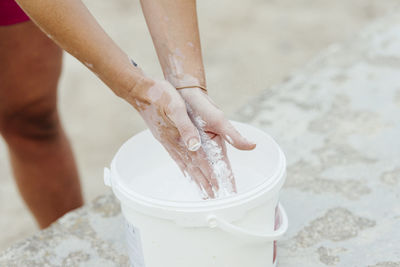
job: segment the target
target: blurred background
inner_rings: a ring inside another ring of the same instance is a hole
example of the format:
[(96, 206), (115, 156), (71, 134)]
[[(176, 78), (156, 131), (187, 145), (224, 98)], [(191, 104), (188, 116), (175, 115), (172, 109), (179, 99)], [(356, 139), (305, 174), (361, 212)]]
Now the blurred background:
[[(262, 91), (283, 80), (296, 70), (300, 68), (321, 51), (333, 43), (348, 39), (370, 21), (381, 16), (392, 9), (398, 0), (295, 0), (254, 0), (238, 1), (221, 0), (217, 1), (198, 1), (198, 9), (201, 35), (209, 92), (214, 99), (229, 117), (242, 106)], [(132, 135), (145, 128), (143, 121), (129, 105), (119, 99), (78, 61), (66, 54), (64, 58), (64, 70), (59, 89), (60, 93), (59, 102), (64, 125), (72, 143), (80, 170), (82, 184), (86, 201), (90, 201), (97, 196), (108, 191), (103, 182), (103, 167), (108, 165), (119, 146)], [(86, 4), (101, 24), (117, 43), (152, 77), (161, 77), (162, 73), (144, 20), (138, 0), (129, 0), (99, 1), (85, 0)], [(16, 241), (38, 231), (34, 221), (25, 207), (16, 189), (8, 163), (7, 152), (4, 142), (0, 139), (0, 228), (3, 232), (0, 236), (0, 249), (4, 249)]]

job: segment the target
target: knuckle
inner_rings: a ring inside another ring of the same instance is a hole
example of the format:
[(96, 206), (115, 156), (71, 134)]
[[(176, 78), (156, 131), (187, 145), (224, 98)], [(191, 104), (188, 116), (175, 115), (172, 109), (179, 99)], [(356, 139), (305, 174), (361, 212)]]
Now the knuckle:
[(222, 111), (218, 109), (216, 112), (215, 117), (218, 121), (223, 122), (225, 119), (225, 115), (223, 111), (222, 113)]
[(187, 124), (183, 124), (179, 127), (179, 131), (183, 137), (184, 136), (191, 134), (193, 131), (193, 127), (191, 125)]
[(212, 127), (216, 127), (220, 128), (221, 127), (225, 124), (226, 120), (224, 113), (221, 111), (217, 111), (213, 116), (210, 122), (210, 123)]
[(185, 109), (185, 108), (182, 104), (177, 101), (173, 101), (166, 107), (166, 111), (168, 115), (172, 115), (185, 114), (183, 113)]

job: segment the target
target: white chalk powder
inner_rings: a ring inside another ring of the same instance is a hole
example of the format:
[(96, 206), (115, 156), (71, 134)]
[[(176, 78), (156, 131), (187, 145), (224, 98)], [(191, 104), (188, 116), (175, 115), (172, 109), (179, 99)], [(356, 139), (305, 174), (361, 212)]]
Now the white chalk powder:
[[(232, 174), (226, 163), (223, 159), (224, 155), (223, 156), (222, 148), (213, 140), (209, 136), (204, 130), (205, 122), (198, 116), (194, 118), (194, 123), (199, 131), (200, 136), (201, 140), (201, 146), (205, 153), (219, 185), (219, 191), (214, 190), (215, 196), (218, 198), (225, 197), (234, 194), (234, 191), (231, 180)], [(189, 115), (191, 112), (189, 109)]]

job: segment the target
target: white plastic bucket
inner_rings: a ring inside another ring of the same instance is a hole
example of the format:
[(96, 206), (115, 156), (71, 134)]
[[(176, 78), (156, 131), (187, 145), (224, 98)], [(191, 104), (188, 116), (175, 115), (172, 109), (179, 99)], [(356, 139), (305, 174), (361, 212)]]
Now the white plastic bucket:
[[(141, 179), (146, 179), (146, 172), (175, 164), (161, 145), (156, 141), (148, 130), (142, 132), (129, 139), (119, 150), (112, 161), (110, 169), (105, 168), (104, 183), (112, 188), (113, 192), (120, 201), (122, 212), (127, 222), (128, 249), (133, 267), (263, 267), (276, 266), (276, 241), (286, 232), (288, 225), (286, 213), (279, 203), (279, 193), (286, 177), (286, 162), (283, 152), (272, 138), (263, 132), (249, 125), (233, 122), (234, 126), (248, 138), (258, 143), (254, 151), (240, 151), (227, 145), (228, 155), (235, 174), (235, 166), (243, 166), (247, 169), (262, 175), (255, 179), (251, 177), (236, 177), (238, 186), (238, 194), (223, 199), (188, 201), (175, 200), (172, 194), (161, 194), (166, 190), (164, 177), (159, 177), (159, 183), (155, 183), (153, 188), (144, 193), (140, 186), (135, 187), (131, 184), (140, 185)], [(188, 183), (183, 176), (178, 182)], [(181, 186), (174, 183), (173, 188)]]

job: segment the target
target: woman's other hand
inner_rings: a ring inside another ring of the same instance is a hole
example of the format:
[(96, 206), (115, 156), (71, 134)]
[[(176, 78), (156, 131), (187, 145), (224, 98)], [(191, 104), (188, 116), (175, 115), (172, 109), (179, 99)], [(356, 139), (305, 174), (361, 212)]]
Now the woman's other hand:
[(240, 135), (223, 115), (221, 111), (211, 102), (208, 96), (197, 89), (189, 89), (181, 90), (182, 95), (168, 82), (164, 80), (156, 81), (143, 77), (136, 85), (124, 98), (138, 110), (154, 136), (165, 148), (181, 169), (185, 176), (191, 177), (197, 184), (201, 190), (203, 198), (212, 198), (229, 194), (236, 191), (234, 179), (226, 153), (223, 138), (239, 149), (252, 149), (255, 145), (249, 142)]
[(205, 91), (195, 87), (178, 90), (186, 103), (188, 112), (191, 119), (199, 130), (202, 144), (198, 152), (199, 156), (198, 159), (203, 169), (208, 169), (211, 181), (215, 181), (219, 187), (217, 191), (218, 196), (226, 196), (236, 192), (236, 184), (227, 153), (225, 142), (226, 141), (236, 148), (242, 150), (251, 150), (255, 148), (255, 143), (249, 141), (239, 133), (225, 116), (223, 112), (219, 109)]

